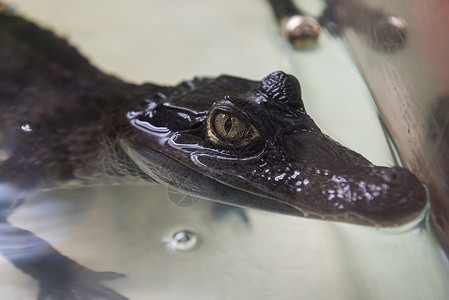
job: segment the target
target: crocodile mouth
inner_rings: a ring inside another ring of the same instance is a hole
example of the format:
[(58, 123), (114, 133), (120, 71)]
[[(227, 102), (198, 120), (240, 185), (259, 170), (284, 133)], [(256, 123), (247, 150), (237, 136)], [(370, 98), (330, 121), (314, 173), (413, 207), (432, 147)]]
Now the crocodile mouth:
[[(199, 162), (207, 176), (232, 187), (290, 206), (296, 210), (295, 215), (303, 217), (379, 227), (396, 227), (413, 221), (421, 215), (427, 204), (426, 189), (413, 174), (406, 169), (399, 167), (392, 168), (370, 165), (352, 169), (347, 173), (329, 169), (318, 168), (310, 165), (306, 166), (294, 161), (281, 166), (274, 165), (264, 171), (256, 169), (252, 166), (261, 164), (257, 158), (251, 163), (232, 169), (232, 160), (227, 167), (226, 160), (219, 161), (219, 158), (202, 154), (194, 158)], [(220, 165), (224, 171), (215, 171), (207, 166)], [(258, 170), (256, 179), (253, 170)], [(229, 185), (230, 178), (236, 179)]]
[[(262, 181), (252, 181), (234, 172), (226, 172), (203, 167), (208, 165), (206, 155), (191, 155), (188, 159), (176, 158), (143, 145), (122, 141), (121, 146), (139, 168), (155, 181), (163, 185), (167, 185), (190, 195), (222, 203), (241, 207), (258, 209), (288, 215), (377, 227), (397, 227), (414, 221), (424, 210), (427, 202), (425, 190), (413, 174), (407, 170), (399, 167), (393, 168), (371, 166), (363, 169), (364, 174), (357, 174), (364, 178), (371, 178), (371, 182), (352, 180), (358, 176), (354, 173), (349, 176), (339, 175), (330, 175), (324, 170), (317, 172), (318, 168), (312, 172), (321, 186), (322, 192), (326, 191), (326, 195), (321, 197), (311, 194), (303, 194), (291, 192), (292, 188), (297, 190), (299, 186), (291, 182), (285, 182), (283, 187), (274, 188)], [(316, 189), (313, 176), (308, 176), (308, 181), (303, 179), (302, 188), (306, 191), (308, 186), (312, 189)], [(394, 186), (401, 186), (406, 183), (411, 188), (404, 191), (401, 187), (396, 190)], [(357, 192), (366, 198), (357, 200)], [(385, 189), (385, 180), (389, 180), (390, 186)], [(204, 165), (198, 169), (198, 162)], [(296, 170), (292, 169), (291, 174), (295, 174)], [(352, 196), (347, 195), (349, 188)], [(416, 202), (415, 198), (422, 199)]]
[(204, 172), (197, 171), (184, 163), (158, 151), (142, 146), (131, 145), (126, 142), (122, 142), (121, 145), (124, 150), (139, 168), (155, 181), (161, 184), (169, 186), (189, 195), (202, 198), (213, 201), (245, 208), (251, 208), (274, 212), (289, 215), (304, 217), (303, 213), (295, 207), (289, 204), (277, 201), (275, 198), (259, 193), (252, 192), (229, 184), (206, 175)]

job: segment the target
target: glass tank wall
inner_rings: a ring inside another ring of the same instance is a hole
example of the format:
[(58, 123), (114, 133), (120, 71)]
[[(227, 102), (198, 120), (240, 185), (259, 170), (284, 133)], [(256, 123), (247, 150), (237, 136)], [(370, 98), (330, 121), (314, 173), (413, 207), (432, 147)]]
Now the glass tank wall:
[[(449, 298), (449, 270), (446, 258), (426, 217), (419, 224), (397, 229), (382, 229), (305, 219), (246, 209), (235, 209), (180, 194), (162, 185), (98, 187), (43, 192), (23, 204), (10, 219), (13, 224), (31, 231), (77, 262), (95, 271), (113, 271), (126, 274), (124, 278), (108, 281), (104, 284), (131, 299), (443, 299)], [(261, 0), (128, 1), (32, 0), (9, 1), (17, 12), (65, 37), (102, 70), (129, 81), (140, 82), (147, 81), (171, 85), (198, 75), (211, 76), (226, 74), (257, 80), (276, 70), (294, 74), (300, 80), (306, 109), (322, 130), (340, 143), (360, 153), (377, 165), (393, 166), (397, 159), (391, 151), (375, 105), (342, 40), (322, 31), (316, 48), (305, 51), (294, 51), (280, 38), (269, 5)], [(37, 293), (37, 283), (0, 256), (0, 294), (2, 299), (33, 299)], [(313, 14), (321, 10), (325, 3), (317, 1), (302, 1), (302, 5)]]

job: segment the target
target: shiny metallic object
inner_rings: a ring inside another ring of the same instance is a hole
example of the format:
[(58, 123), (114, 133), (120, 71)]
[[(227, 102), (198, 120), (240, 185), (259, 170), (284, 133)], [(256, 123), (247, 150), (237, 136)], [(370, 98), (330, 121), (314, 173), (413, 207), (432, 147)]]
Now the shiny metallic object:
[(391, 16), (387, 16), (387, 17), (376, 20), (373, 25), (372, 34), (373, 44), (380, 49), (388, 51), (393, 51), (399, 49), (403, 47), (406, 41), (407, 37), (407, 22), (403, 19), (397, 17)]
[(389, 52), (393, 52), (404, 47), (407, 41), (408, 35), (408, 25), (406, 20), (394, 14), (390, 14), (380, 8), (373, 6), (367, 6), (357, 1), (347, 0), (336, 0), (330, 4), (321, 18), (321, 20), (326, 28), (331, 24), (335, 25), (339, 29), (330, 28), (330, 32), (336, 33), (348, 32), (350, 30), (356, 32), (360, 37), (364, 39), (366, 44), (378, 50)]
[(269, 0), (273, 12), (277, 21), (280, 34), (294, 49), (303, 50), (312, 48), (316, 46), (319, 35), (321, 31), (321, 27), (318, 21), (312, 17), (306, 15), (297, 8), (291, 0)]
[(319, 25), (318, 21), (311, 17), (297, 14), (290, 17), (286, 18), (281, 21), (280, 28), (281, 34), (285, 40), (293, 46), (293, 48), (301, 50), (305, 49), (309, 49), (315, 47), (321, 30), (320, 23)]

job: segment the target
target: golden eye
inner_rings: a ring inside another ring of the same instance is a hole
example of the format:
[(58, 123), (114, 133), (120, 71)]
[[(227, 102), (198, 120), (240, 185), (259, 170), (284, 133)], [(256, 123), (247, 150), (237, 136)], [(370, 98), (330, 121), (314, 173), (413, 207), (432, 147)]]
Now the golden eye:
[(216, 134), (217, 134), (224, 140), (230, 143), (235, 143), (239, 141), (244, 137), (245, 137), (248, 132), (248, 126), (242, 121), (235, 116), (229, 113), (221, 112), (215, 115), (213, 122), (213, 126), (215, 130)]
[(211, 141), (217, 144), (229, 144), (233, 145), (246, 144), (252, 141), (259, 136), (256, 129), (250, 124), (243, 120), (239, 117), (232, 113), (227, 112), (223, 111), (219, 111), (211, 115), (208, 121), (208, 136)]

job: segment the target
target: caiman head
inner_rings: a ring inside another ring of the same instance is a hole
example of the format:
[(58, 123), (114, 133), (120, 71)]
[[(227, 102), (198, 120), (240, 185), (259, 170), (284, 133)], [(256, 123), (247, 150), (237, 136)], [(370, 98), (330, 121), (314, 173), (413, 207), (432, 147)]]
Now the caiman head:
[(274, 72), (258, 82), (227, 76), (210, 79), (199, 78), (181, 84), (169, 94), (160, 94), (152, 99), (146, 99), (128, 113), (129, 128), (120, 135), (120, 144), (137, 166), (156, 181), (169, 185), (193, 195), (229, 204), (300, 216), (382, 227), (401, 225), (416, 218), (426, 206), (426, 193), (424, 187), (413, 174), (404, 168), (396, 167), (391, 168), (375, 166), (359, 154), (344, 147), (323, 134), (305, 110), (301, 97), (300, 85), (296, 78), (281, 72)]

